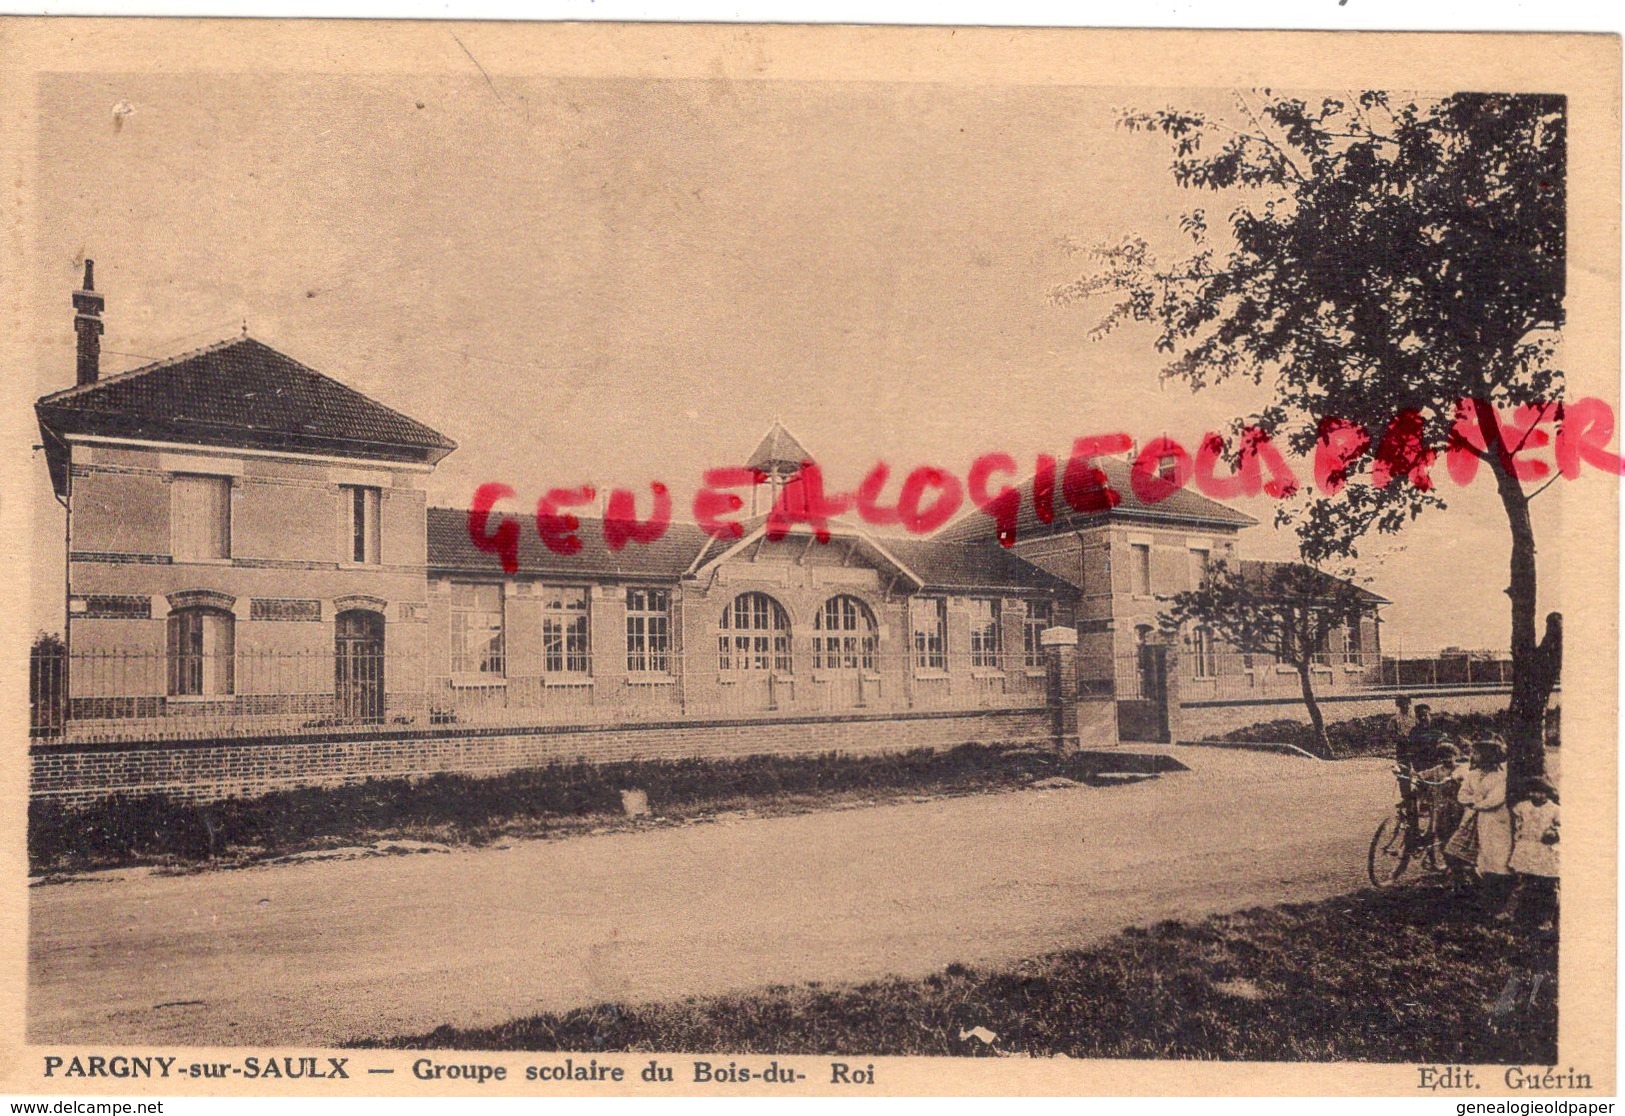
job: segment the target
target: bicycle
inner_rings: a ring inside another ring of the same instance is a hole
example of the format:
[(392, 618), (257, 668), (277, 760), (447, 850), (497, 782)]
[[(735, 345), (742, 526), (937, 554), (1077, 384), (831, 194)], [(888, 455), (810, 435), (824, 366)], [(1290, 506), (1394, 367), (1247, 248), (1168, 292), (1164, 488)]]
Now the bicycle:
[[(1392, 886), (1401, 879), (1419, 852), (1421, 869), (1431, 874), (1445, 870), (1441, 841), (1436, 841), (1438, 803), (1435, 796), (1426, 791), (1448, 784), (1451, 780), (1430, 781), (1397, 764), (1392, 770), (1397, 780), (1411, 785), (1411, 794), (1402, 793), (1393, 813), (1382, 820), (1373, 836), (1368, 851), (1368, 875), (1373, 885), (1381, 889)], [(1426, 799), (1426, 810), (1420, 809), (1418, 799)]]

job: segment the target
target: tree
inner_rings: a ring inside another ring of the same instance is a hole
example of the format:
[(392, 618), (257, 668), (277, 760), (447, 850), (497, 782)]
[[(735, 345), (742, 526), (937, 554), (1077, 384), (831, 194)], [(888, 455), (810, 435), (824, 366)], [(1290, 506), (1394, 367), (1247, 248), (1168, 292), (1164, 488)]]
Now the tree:
[(1530, 515), (1529, 463), (1515, 460), (1520, 449), (1547, 441), (1540, 424), (1561, 419), (1563, 375), (1555, 362), (1564, 318), (1566, 101), (1557, 95), (1458, 94), (1435, 100), (1396, 101), (1380, 90), (1311, 104), (1264, 90), (1235, 97), (1240, 126), (1204, 111), (1130, 112), (1120, 121), (1128, 130), (1162, 135), (1173, 145), (1172, 177), (1185, 189), (1226, 191), (1236, 201), (1218, 232), (1198, 208), (1179, 222), (1195, 249), (1170, 265), (1157, 260), (1144, 240), (1133, 238), (1091, 251), (1093, 271), (1051, 293), (1055, 302), (1111, 298), (1096, 336), (1131, 321), (1154, 325), (1158, 350), (1171, 355), (1163, 375), (1198, 388), (1237, 377), (1270, 387), (1272, 398), (1258, 413), (1236, 421), (1237, 433), (1250, 426), (1306, 455), (1336, 439), (1349, 449), (1343, 466), (1330, 472), (1331, 492), (1303, 489), (1278, 511), (1278, 523), (1296, 525), (1304, 555), (1312, 562), (1357, 557), (1360, 539), (1371, 532), (1392, 533), (1444, 501), (1427, 472), (1437, 455), (1454, 448), (1456, 465), (1488, 467), (1512, 537), (1509, 579), (1512, 660), (1511, 774), (1520, 780), (1543, 771), (1542, 726), (1560, 655), (1560, 622), (1549, 616), (1546, 639), (1536, 639), (1536, 546)]
[(1318, 751), (1328, 755), (1330, 747), (1322, 714), (1314, 693), (1312, 673), (1316, 655), (1325, 651), (1330, 634), (1340, 626), (1357, 624), (1373, 599), (1358, 586), (1303, 563), (1250, 562), (1233, 569), (1221, 561), (1210, 568), (1196, 589), (1175, 594), (1161, 616), (1163, 631), (1171, 636), (1192, 625), (1205, 627), (1241, 653), (1272, 656), (1296, 670)]

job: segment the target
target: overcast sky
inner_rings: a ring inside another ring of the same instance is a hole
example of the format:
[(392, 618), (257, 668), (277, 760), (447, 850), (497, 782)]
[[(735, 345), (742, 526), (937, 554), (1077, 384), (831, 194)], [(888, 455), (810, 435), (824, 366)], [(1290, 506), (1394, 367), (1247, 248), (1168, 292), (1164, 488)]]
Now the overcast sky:
[[(86, 254), (107, 297), (104, 374), (233, 336), (245, 317), (252, 335), (449, 435), (461, 445), (434, 474), (431, 500), (461, 506), (480, 482), (507, 481), (527, 504), (550, 486), (668, 483), (683, 510), (705, 468), (740, 463), (777, 415), (808, 445), (837, 487), (854, 486), (875, 460), (964, 470), (983, 451), (1065, 454), (1075, 436), (1122, 429), (1143, 440), (1166, 431), (1194, 448), (1200, 433), (1256, 406), (1248, 393), (1160, 385), (1150, 332), (1132, 326), (1091, 342), (1092, 310), (1050, 306), (1045, 293), (1081, 268), (1057, 242), (1099, 243), (1130, 233), (1176, 248), (1178, 213), (1194, 204), (1220, 211), (1224, 200), (1174, 189), (1163, 143), (1115, 127), (1118, 106), (1199, 105), (1232, 112), (1230, 93), (780, 82), (486, 79), (472, 70), (466, 77), (50, 78), (42, 87), (37, 273), (29, 277), (39, 393), (70, 385), (74, 373), (71, 292)], [(1448, 491), (1453, 506), (1363, 550), (1362, 574), (1389, 599), (1385, 650), (1507, 645), (1506, 523), (1490, 486)], [(42, 454), (36, 454), (36, 624), (60, 630), (62, 553)], [(1290, 558), (1294, 539), (1265, 525), (1242, 535), (1248, 556)], [(1555, 534), (1556, 493), (1536, 502), (1536, 531)], [(1263, 498), (1237, 504), (1267, 524), (1272, 510)]]

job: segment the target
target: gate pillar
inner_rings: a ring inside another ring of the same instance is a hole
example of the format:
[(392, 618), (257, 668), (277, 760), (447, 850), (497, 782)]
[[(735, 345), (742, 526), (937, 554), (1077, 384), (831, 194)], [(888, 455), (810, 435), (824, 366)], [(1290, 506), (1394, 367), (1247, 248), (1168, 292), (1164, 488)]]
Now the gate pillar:
[(1060, 751), (1079, 748), (1078, 713), (1078, 661), (1077, 652), (1078, 634), (1074, 628), (1058, 626), (1045, 629), (1038, 636), (1045, 655), (1048, 703), (1052, 711), (1052, 732), (1056, 746)]

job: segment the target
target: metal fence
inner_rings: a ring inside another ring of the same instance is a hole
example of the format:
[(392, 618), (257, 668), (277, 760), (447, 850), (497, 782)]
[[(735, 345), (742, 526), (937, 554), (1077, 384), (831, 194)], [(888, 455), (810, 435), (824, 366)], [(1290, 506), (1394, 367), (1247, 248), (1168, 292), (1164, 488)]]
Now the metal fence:
[(808, 716), (915, 710), (934, 711), (1037, 708), (1048, 702), (1048, 676), (1019, 652), (925, 657), (860, 649), (837, 656), (809, 656), (789, 670), (771, 653), (763, 658), (733, 654), (724, 670), (717, 651), (667, 654), (635, 664), (663, 669), (629, 670), (627, 656), (558, 655), (473, 657), (460, 663), (471, 670), (453, 675), (450, 657), (396, 652), (247, 652), (183, 655), (117, 651), (36, 653), (31, 664), (31, 736), (37, 739), (86, 742), (299, 734), (322, 735), (460, 726), (532, 726)]
[[(1157, 700), (1165, 685), (1157, 664), (1158, 656), (1166, 660), (1166, 674), (1176, 676), (1182, 697), (1220, 699), (1300, 695), (1302, 686), (1296, 669), (1273, 656), (1224, 651), (1152, 646), (1117, 656), (1112, 672), (1116, 696), (1123, 701)], [(1355, 652), (1318, 654), (1311, 660), (1311, 682), (1318, 695), (1435, 687), (1497, 687), (1511, 684), (1511, 660), (1470, 659), (1465, 657), (1438, 657), (1427, 659), (1396, 659)]]
[(1512, 663), (1510, 659), (1488, 659), (1465, 656), (1440, 656), (1432, 658), (1384, 658), (1381, 664), (1379, 684), (1388, 687), (1411, 686), (1497, 686), (1510, 684), (1512, 679)]

